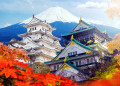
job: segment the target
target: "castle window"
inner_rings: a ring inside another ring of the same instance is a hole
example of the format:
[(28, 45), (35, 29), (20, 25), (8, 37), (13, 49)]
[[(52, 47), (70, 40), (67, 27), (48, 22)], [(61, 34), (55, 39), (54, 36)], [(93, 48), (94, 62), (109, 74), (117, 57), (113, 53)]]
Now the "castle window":
[(56, 70), (56, 64), (54, 67), (54, 70)]
[(44, 28), (42, 27), (43, 32), (44, 30)]
[(89, 63), (89, 59), (87, 59), (87, 63)]
[(78, 66), (78, 61), (76, 61), (76, 66)]
[(57, 65), (57, 69), (59, 69), (59, 65)]
[(73, 52), (68, 53), (68, 56), (76, 55), (77, 53), (77, 51)]
[(30, 32), (31, 31), (31, 27), (29, 31)]
[(72, 52), (70, 52), (69, 54), (68, 52), (68, 56), (72, 56)]
[(36, 26), (35, 29), (36, 31)]
[(79, 65), (81, 65), (81, 59), (79, 62)]
[(77, 53), (77, 51), (73, 52), (73, 55), (76, 55)]
[(91, 64), (93, 62), (93, 58), (91, 58), (90, 60)]
[(71, 76), (71, 80), (74, 80), (74, 76)]

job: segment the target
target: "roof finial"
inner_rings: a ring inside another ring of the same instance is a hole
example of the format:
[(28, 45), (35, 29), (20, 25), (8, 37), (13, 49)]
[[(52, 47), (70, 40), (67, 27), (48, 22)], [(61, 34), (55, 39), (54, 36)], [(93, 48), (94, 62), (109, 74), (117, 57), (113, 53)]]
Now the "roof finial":
[(82, 16), (81, 15), (80, 20), (82, 20)]
[(73, 40), (73, 34), (71, 37), (71, 40)]
[(97, 25), (93, 24), (94, 27), (97, 27), (95, 26)]
[(104, 32), (106, 35), (107, 32), (105, 28)]
[(33, 17), (34, 19), (34, 15), (33, 13)]

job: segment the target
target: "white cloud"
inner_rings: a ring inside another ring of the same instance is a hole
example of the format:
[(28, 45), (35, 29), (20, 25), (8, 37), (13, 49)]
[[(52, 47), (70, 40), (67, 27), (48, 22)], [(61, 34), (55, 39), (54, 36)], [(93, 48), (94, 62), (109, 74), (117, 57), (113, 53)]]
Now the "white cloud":
[(27, 1), (30, 5), (32, 8), (32, 9), (36, 9), (35, 8), (31, 0), (27, 0)]
[(107, 3), (103, 2), (87, 2), (83, 4), (82, 3), (78, 5), (77, 4), (77, 8), (103, 8), (107, 7)]
[(85, 19), (83, 20), (91, 24), (92, 23), (93, 24), (97, 24), (104, 25), (104, 23), (103, 22), (98, 20), (95, 20), (91, 19), (93, 20)]

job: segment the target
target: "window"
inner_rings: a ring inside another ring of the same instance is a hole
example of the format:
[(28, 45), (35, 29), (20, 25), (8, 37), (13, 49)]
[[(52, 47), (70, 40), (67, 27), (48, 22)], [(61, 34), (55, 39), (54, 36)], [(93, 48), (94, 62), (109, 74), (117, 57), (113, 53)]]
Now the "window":
[(78, 66), (78, 61), (76, 61), (76, 66)]
[(89, 63), (89, 59), (87, 59), (87, 63)]
[(93, 58), (92, 59), (91, 57), (90, 62), (93, 63)]
[(79, 65), (81, 65), (81, 59), (79, 62)]
[(68, 56), (76, 55), (77, 53), (77, 51), (73, 52), (68, 53)]
[(68, 56), (72, 56), (72, 52), (70, 52), (69, 54), (68, 52)]
[(71, 80), (74, 80), (74, 76), (71, 76)]
[(36, 26), (35, 29), (36, 31)]
[(44, 28), (42, 27), (43, 32), (44, 30)]
[(54, 67), (54, 70), (56, 70), (56, 64)]
[(77, 51), (73, 52), (73, 55), (76, 55), (77, 53)]
[(59, 69), (59, 65), (57, 65), (57, 69)]
[(29, 31), (30, 32), (31, 31), (31, 27)]

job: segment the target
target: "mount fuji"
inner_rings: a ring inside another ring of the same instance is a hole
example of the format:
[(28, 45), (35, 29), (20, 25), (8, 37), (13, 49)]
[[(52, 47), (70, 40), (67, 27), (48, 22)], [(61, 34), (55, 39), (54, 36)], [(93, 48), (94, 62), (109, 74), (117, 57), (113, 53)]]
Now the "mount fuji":
[[(43, 21), (45, 21), (49, 23), (52, 27), (56, 28), (56, 30), (52, 32), (54, 36), (59, 37), (60, 39), (61, 34), (68, 33), (73, 30), (79, 21), (79, 18), (76, 17), (66, 10), (60, 7), (51, 7), (37, 15), (35, 15), (35, 17)], [(13, 25), (7, 26), (9, 27), (0, 28), (0, 42), (4, 42), (2, 43), (8, 42), (13, 38), (18, 39), (16, 40), (21, 40), (21, 38), (17, 36), (20, 34), (26, 33), (27, 31), (27, 29), (22, 26), (26, 24), (32, 19), (32, 18), (33, 17), (29, 18), (19, 23)], [(96, 24), (99, 29), (103, 31), (104, 30), (106, 30), (111, 37), (115, 37), (113, 36), (118, 33), (119, 31), (120, 33), (120, 29), (118, 29), (116, 28), (103, 25), (100, 25)], [(63, 46), (62, 40), (61, 43)]]
[[(58, 21), (67, 22), (71, 23), (69, 22), (74, 22), (78, 23), (79, 19), (75, 16), (70, 13), (66, 10), (60, 7), (52, 7), (48, 9), (35, 16), (37, 18), (41, 20), (45, 20), (49, 23), (52, 23)], [(29, 19), (24, 20), (22, 23), (27, 23), (33, 18), (29, 18)]]

